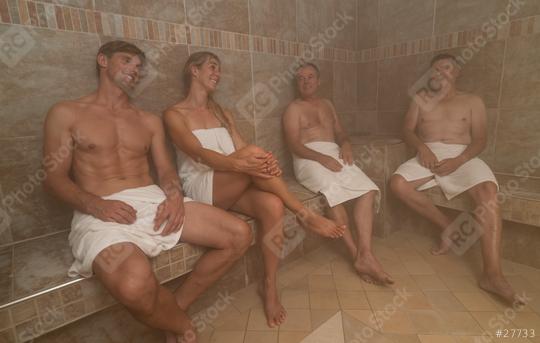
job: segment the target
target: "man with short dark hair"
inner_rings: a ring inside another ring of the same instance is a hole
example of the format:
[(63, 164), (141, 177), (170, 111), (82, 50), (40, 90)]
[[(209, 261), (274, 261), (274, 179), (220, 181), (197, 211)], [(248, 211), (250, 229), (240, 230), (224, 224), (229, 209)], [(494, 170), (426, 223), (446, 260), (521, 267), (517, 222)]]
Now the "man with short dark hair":
[[(374, 211), (374, 204), (380, 196), (379, 188), (354, 164), (351, 144), (331, 102), (318, 96), (317, 91), (320, 85), (319, 70), (314, 63), (305, 63), (296, 70), (297, 85), (300, 97), (289, 104), (283, 119), (284, 131), (289, 148), (293, 154), (295, 176), (300, 183), (312, 191), (324, 195), (330, 207), (328, 213), (331, 219), (338, 224), (346, 227), (343, 239), (353, 261), (354, 268), (363, 280), (370, 283), (392, 284), (393, 280), (384, 270), (374, 255), (371, 246)], [(350, 200), (354, 202), (353, 215), (358, 237), (355, 241), (349, 228), (349, 220), (344, 203)]]
[[(498, 295), (510, 302), (518, 300), (515, 293), (502, 274), (500, 254), (500, 244), (502, 225), (499, 206), (497, 200), (498, 185), (495, 176), (487, 165), (477, 157), (484, 150), (487, 140), (487, 119), (485, 105), (480, 97), (457, 90), (456, 83), (460, 70), (455, 57), (451, 55), (446, 54), (435, 56), (432, 61), (432, 72), (429, 82), (433, 87), (415, 96), (406, 115), (403, 131), (403, 137), (406, 143), (417, 150), (417, 156), (402, 164), (391, 178), (390, 185), (395, 194), (411, 208), (444, 230), (451, 228), (453, 221), (435, 206), (421, 190), (439, 186), (449, 200), (465, 191), (471, 195), (478, 208), (476, 219), (484, 231), (481, 238), (484, 266), (484, 273), (479, 283), (480, 287)], [(446, 231), (442, 233), (440, 246), (431, 250), (434, 255), (444, 254), (453, 246)]]
[[(131, 104), (127, 93), (137, 85), (144, 60), (144, 53), (132, 44), (121, 41), (108, 42), (100, 48), (97, 58), (99, 85), (95, 92), (79, 99), (60, 102), (51, 108), (45, 122), (44, 155), (49, 156), (62, 149), (69, 152), (57, 165), (45, 164), (47, 175), (46, 188), (75, 209), (69, 240), (75, 260), (69, 272), (70, 276), (81, 275), (88, 278), (94, 273), (111, 294), (139, 320), (152, 327), (167, 332), (167, 343), (177, 342), (181, 335), (184, 342), (196, 342), (196, 335), (186, 312), (195, 299), (216, 280), (245, 252), (251, 241), (250, 229), (243, 221), (222, 210), (184, 198), (179, 180), (167, 150), (164, 131), (160, 118), (137, 108)], [(212, 248), (200, 258), (187, 279), (174, 294), (160, 285), (147, 258), (175, 246), (180, 241)], [(159, 185), (155, 185), (150, 173), (150, 156), (156, 168)]]

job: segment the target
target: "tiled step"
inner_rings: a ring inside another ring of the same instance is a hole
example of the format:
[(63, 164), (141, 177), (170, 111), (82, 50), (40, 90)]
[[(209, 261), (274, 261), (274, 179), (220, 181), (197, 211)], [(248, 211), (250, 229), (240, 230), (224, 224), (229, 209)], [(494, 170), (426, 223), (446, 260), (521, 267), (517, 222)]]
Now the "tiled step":
[[(514, 192), (512, 193), (502, 193), (499, 198), (498, 202), (501, 208), (501, 215), (504, 220), (540, 227), (540, 194), (536, 194), (523, 192)], [(441, 188), (437, 187), (424, 191), (436, 205), (457, 210), (470, 211), (474, 210), (474, 205), (468, 194), (462, 194), (451, 200), (447, 200)]]
[[(68, 242), (68, 232), (63, 232), (9, 247), (0, 252), (0, 342), (25, 342), (114, 305), (116, 302), (95, 278), (86, 279), (79, 277), (73, 278), (67, 277), (67, 271), (72, 263), (73, 259)], [(152, 259), (152, 264), (156, 274), (161, 283), (175, 279), (190, 272), (198, 259), (204, 252), (203, 248), (180, 242), (176, 247)], [(289, 179), (287, 183), (296, 196), (309, 207), (320, 212), (323, 203), (321, 195), (316, 195)], [(290, 211), (285, 221), (290, 226), (297, 225)], [(236, 214), (246, 220), (255, 232), (255, 227), (253, 219)]]
[[(67, 271), (73, 260), (67, 238), (69, 232), (65, 231), (56, 234), (11, 246), (0, 250), (0, 342), (23, 342), (84, 318), (98, 311), (113, 306), (116, 302), (95, 279), (68, 278)], [(385, 136), (352, 137), (355, 161), (379, 186), (382, 192), (383, 206), (377, 217), (376, 232), (383, 237), (386, 233), (388, 207), (385, 195), (385, 184), (392, 170), (402, 161), (404, 154), (404, 144), (399, 140)], [(203, 249), (186, 244), (179, 244), (174, 248), (152, 259), (152, 264), (159, 280), (163, 283), (189, 273), (197, 260), (203, 253)], [(285, 178), (290, 190), (311, 209), (321, 212), (326, 204), (322, 196), (313, 194), (290, 178)], [(309, 235), (301, 242), (300, 249), (306, 251), (320, 245), (320, 240)], [(296, 228), (297, 224), (290, 213), (285, 219), (285, 229)], [(245, 269), (247, 273), (256, 272), (257, 267), (250, 265), (247, 257)], [(254, 230), (254, 221), (244, 216)], [(293, 251), (289, 259), (297, 258)], [(292, 242), (292, 251), (296, 242)]]

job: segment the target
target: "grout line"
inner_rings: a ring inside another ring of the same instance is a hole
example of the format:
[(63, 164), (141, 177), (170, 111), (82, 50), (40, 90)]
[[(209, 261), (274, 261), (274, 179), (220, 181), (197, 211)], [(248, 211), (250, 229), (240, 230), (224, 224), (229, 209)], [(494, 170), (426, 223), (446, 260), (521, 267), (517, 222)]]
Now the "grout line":
[[(379, 45), (382, 20), (381, 9), (383, 0), (378, 0), (377, 5), (377, 47), (360, 50), (355, 50), (359, 43), (357, 35), (356, 37), (354, 50), (346, 49), (330, 48), (334, 53), (332, 59), (325, 59), (324, 56), (319, 59), (337, 61), (336, 51), (343, 52), (348, 56), (353, 56), (352, 61), (347, 60), (347, 62), (355, 62), (357, 63), (389, 59), (420, 54), (414, 52), (385, 57), (383, 52), (401, 44), (410, 44), (423, 39), (419, 39), (386, 45)], [(117, 15), (128, 19), (150, 21), (157, 23), (163, 23), (178, 26), (182, 26), (187, 30), (195, 26), (188, 24), (187, 11), (187, 2), (183, 0), (184, 6), (185, 23), (169, 22), (150, 18), (130, 16), (118, 13), (100, 11), (96, 10), (96, 5), (95, 0), (92, 0), (93, 7), (92, 9), (61, 5), (55, 5), (57, 7), (88, 11), (104, 15)], [(296, 41), (280, 40), (289, 43), (299, 43), (299, 2), (296, 0), (295, 5), (296, 10), (295, 17), (296, 26), (295, 31)], [(7, 24), (10, 25), (18, 25), (65, 32), (93, 34), (99, 35), (99, 31), (95, 33), (69, 30), (63, 30), (55, 28), (43, 27), (26, 24)], [(430, 39), (435, 38), (437, 0), (433, 0), (434, 8), (432, 32)], [(522, 18), (517, 18), (510, 22), (526, 22), (528, 18), (538, 18), (540, 21), (540, 15), (535, 15)], [(203, 29), (219, 33), (238, 34), (237, 32), (227, 31), (200, 27)], [(364, 62), (362, 56), (370, 52), (378, 52), (379, 56), (368, 58)], [(357, 2), (357, 8), (356, 35), (358, 32), (359, 21), (358, 17), (360, 9)], [(143, 40), (164, 42), (172, 44), (166, 40), (154, 39), (143, 39)], [(451, 34), (458, 34), (462, 32), (476, 31), (474, 30), (460, 31), (448, 33)], [(251, 40), (255, 36), (248, 32), (247, 37)], [(233, 48), (229, 49), (225, 49), (221, 46), (216, 48), (227, 50), (239, 50)], [(35, 3), (44, 4), (49, 4), (39, 0)], [(249, 30), (251, 33), (251, 19), (249, 22)], [(275, 53), (267, 52), (262, 53), (273, 55)], [(250, 5), (248, 1), (248, 12), (250, 12)], [(268, 39), (277, 39), (270, 37), (264, 37)], [(433, 46), (430, 51), (436, 51)], [(181, 42), (175, 44), (189, 44)], [(299, 57), (292, 53), (289, 55)], [(521, 35), (526, 35), (523, 31)], [(465, 43), (462, 47), (467, 47)], [(240, 35), (246, 35), (244, 32)], [(538, 33), (532, 33), (533, 36)], [(497, 40), (503, 40), (502, 37)], [(23, 1), (26, 5), (26, 0)], [(9, 8), (10, 12), (13, 9)], [(454, 48), (460, 47), (459, 45)]]
[(187, 5), (186, 0), (181, 0), (183, 4), (184, 12), (184, 30), (186, 37), (186, 41), (188, 56), (191, 54), (191, 46), (194, 44), (188, 44), (188, 30), (189, 32), (189, 37), (191, 38), (191, 42), (193, 42), (192, 32), (191, 29), (191, 25), (189, 25), (188, 20)]
[(434, 37), (436, 36), (435, 32), (436, 26), (436, 18), (437, 0), (433, 0), (433, 18), (432, 33), (432, 37)]
[[(251, 96), (253, 107), (253, 116), (252, 120), (253, 122), (254, 140), (253, 144), (257, 145), (259, 144), (257, 135), (258, 131), (256, 128), (257, 124), (255, 101), (254, 86), (255, 81), (254, 72), (254, 55), (255, 53), (253, 45), (254, 41), (248, 37), (250, 46), (248, 52), (250, 56), (250, 69), (251, 83), (250, 88)], [(251, 11), (250, 0), (246, 0), (248, 1), (248, 17), (252, 16), (251, 15)], [(249, 30), (251, 33), (251, 21), (249, 18), (248, 21)]]
[(507, 37), (505, 41), (502, 63), (499, 89), (497, 108), (497, 112), (495, 121), (495, 125), (493, 135), (493, 151), (491, 152), (492, 162), (495, 166), (497, 157), (496, 153), (497, 141), (497, 134), (499, 126), (499, 122), (501, 115), (501, 107), (503, 87), (505, 68), (507, 53), (508, 42), (511, 37)]

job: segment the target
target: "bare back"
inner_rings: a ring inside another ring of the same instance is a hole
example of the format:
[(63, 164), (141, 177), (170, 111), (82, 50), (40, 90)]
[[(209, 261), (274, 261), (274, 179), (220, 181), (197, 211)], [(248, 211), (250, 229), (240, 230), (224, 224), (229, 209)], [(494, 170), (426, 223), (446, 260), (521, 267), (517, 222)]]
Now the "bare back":
[(468, 145), (472, 142), (471, 130), (474, 110), (473, 112), (474, 103), (478, 101), (476, 96), (463, 93), (458, 93), (453, 98), (439, 102), (433, 109), (426, 111), (420, 107), (418, 113), (418, 117), (416, 125), (418, 136), (423, 142), (441, 142), (449, 144), (463, 144)]
[(319, 141), (335, 142), (335, 132), (336, 118), (334, 109), (329, 101), (322, 99), (318, 99), (314, 101), (305, 101), (297, 98), (290, 106), (286, 115), (293, 115), (298, 117), (299, 133), (299, 140), (302, 145), (310, 142)]
[[(57, 114), (53, 115), (53, 125), (67, 128), (67, 132), (59, 133), (60, 137), (64, 137), (59, 149), (65, 149), (64, 145), (67, 141), (72, 146), (71, 161), (71, 172), (76, 184), (89, 193), (101, 196), (115, 193), (124, 189), (145, 186), (154, 183), (150, 175), (149, 158), (151, 151), (153, 132), (152, 133), (153, 121), (160, 119), (151, 114), (141, 111), (130, 105), (113, 111), (94, 102), (95, 94), (73, 101), (65, 102), (57, 106)], [(56, 142), (45, 142), (46, 146), (54, 146)], [(54, 150), (48, 152), (54, 154)]]

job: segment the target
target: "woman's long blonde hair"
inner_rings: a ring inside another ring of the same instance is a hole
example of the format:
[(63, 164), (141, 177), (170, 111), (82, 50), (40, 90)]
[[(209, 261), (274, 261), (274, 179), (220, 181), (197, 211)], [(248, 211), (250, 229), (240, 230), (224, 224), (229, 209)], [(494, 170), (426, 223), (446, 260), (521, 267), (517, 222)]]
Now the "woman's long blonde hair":
[[(191, 70), (192, 66), (199, 68), (206, 62), (211, 59), (215, 59), (220, 65), (221, 62), (218, 56), (211, 52), (207, 51), (194, 52), (196, 53), (191, 54), (185, 64), (183, 71), (183, 79), (185, 87), (185, 94), (188, 95), (191, 88), (193, 75)], [(214, 113), (219, 122), (228, 130), (230, 129), (224, 114), (222, 107), (213, 99), (212, 94), (208, 94), (208, 106), (210, 111)]]

